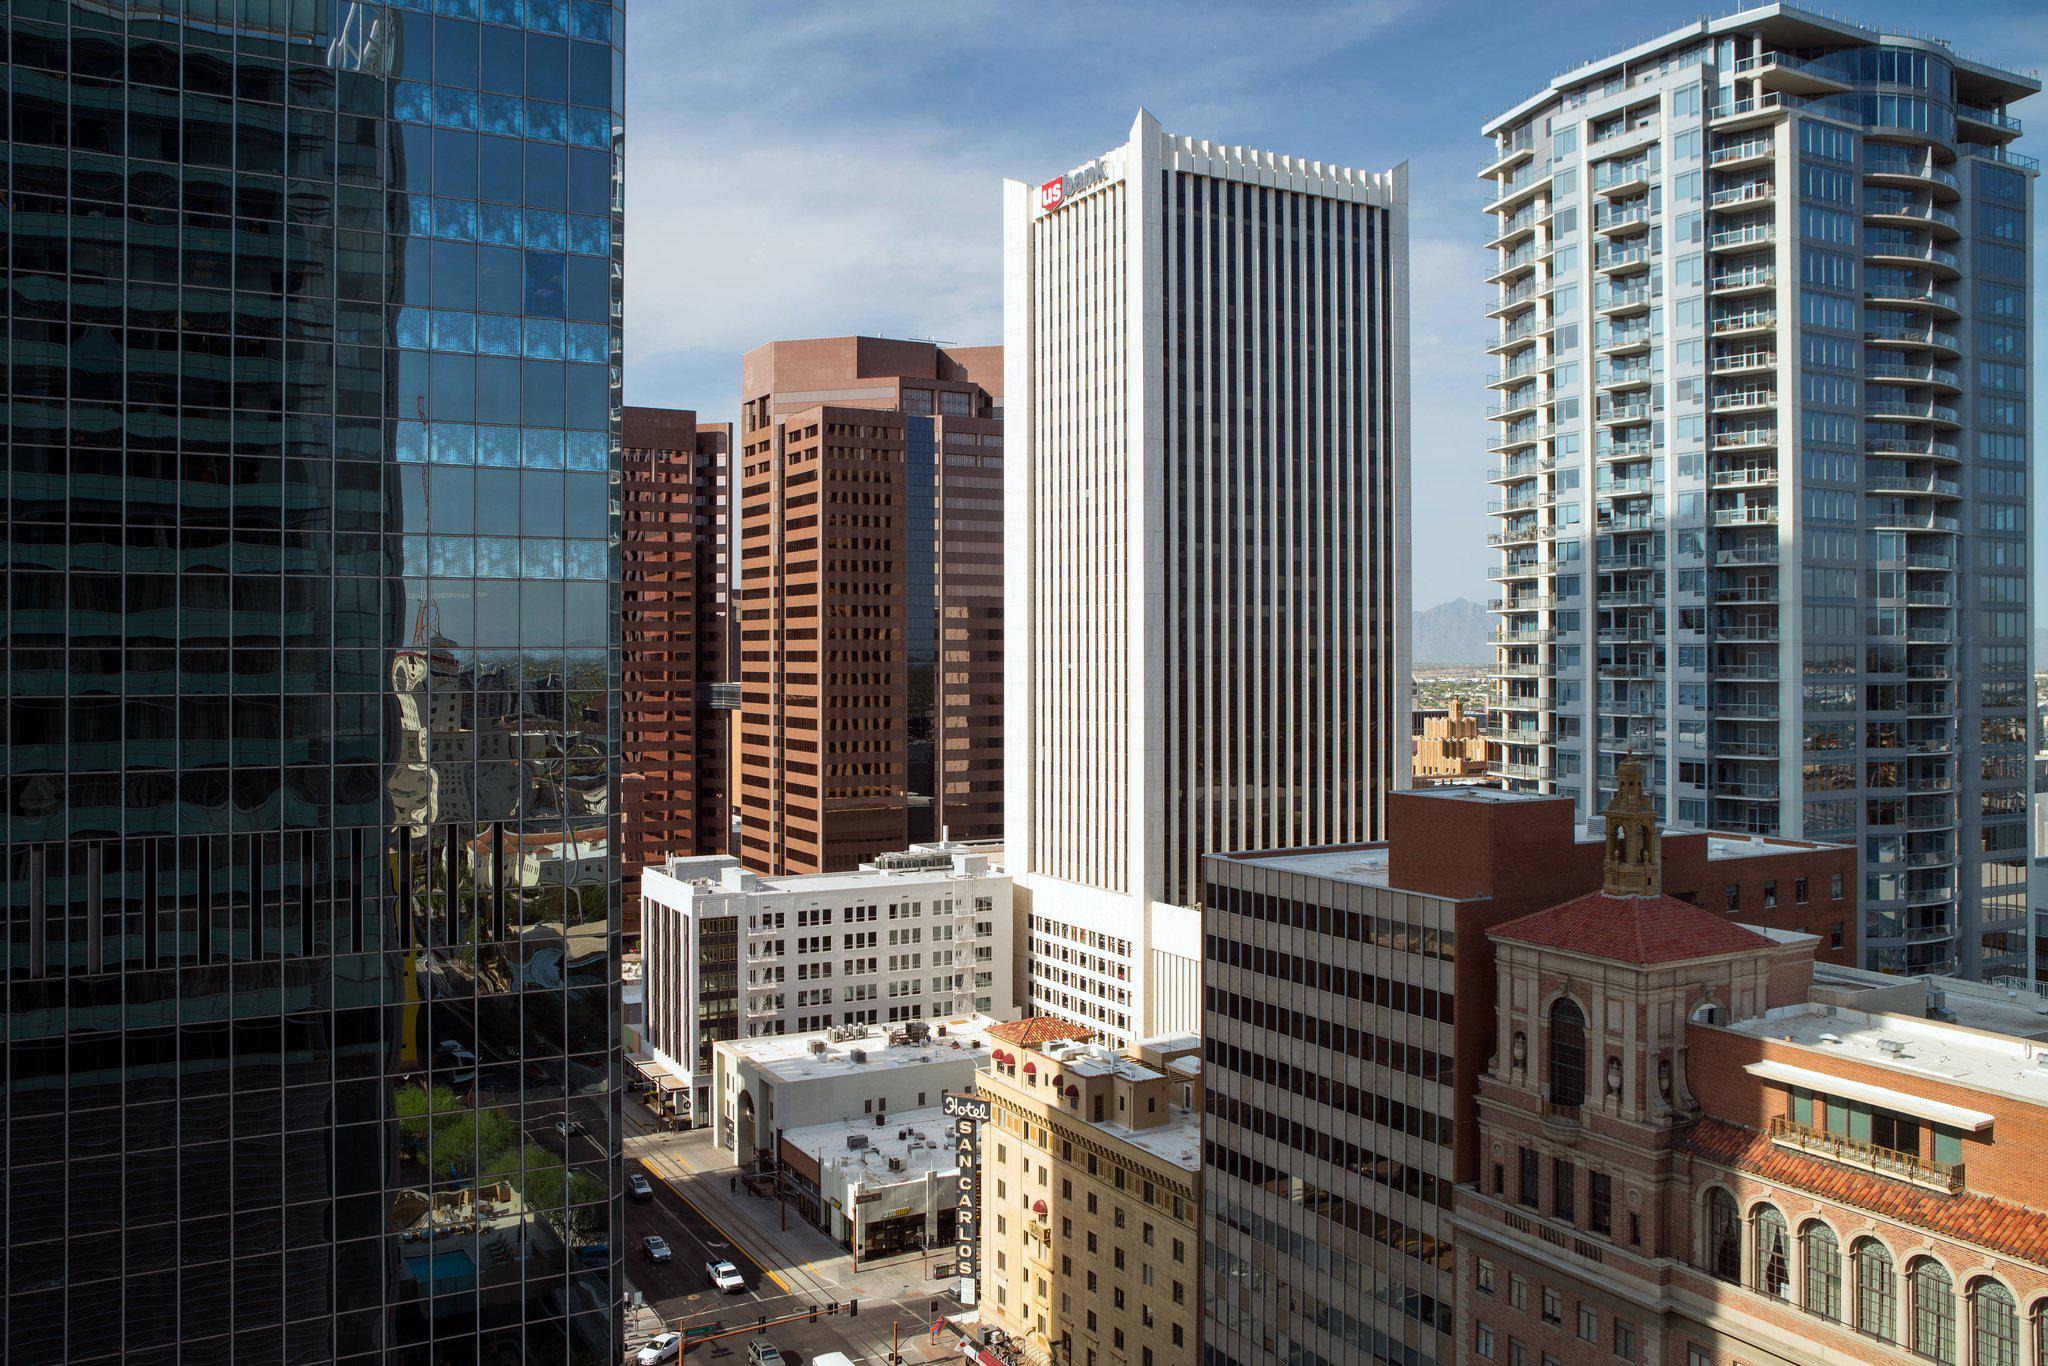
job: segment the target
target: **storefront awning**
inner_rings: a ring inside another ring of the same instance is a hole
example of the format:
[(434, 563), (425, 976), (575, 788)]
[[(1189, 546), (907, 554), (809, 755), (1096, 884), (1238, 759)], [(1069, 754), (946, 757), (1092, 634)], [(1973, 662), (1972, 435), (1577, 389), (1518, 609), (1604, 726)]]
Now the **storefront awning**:
[(691, 1090), (692, 1084), (689, 1080), (679, 1076), (652, 1058), (639, 1056), (631, 1056), (627, 1059), (641, 1075), (665, 1091)]

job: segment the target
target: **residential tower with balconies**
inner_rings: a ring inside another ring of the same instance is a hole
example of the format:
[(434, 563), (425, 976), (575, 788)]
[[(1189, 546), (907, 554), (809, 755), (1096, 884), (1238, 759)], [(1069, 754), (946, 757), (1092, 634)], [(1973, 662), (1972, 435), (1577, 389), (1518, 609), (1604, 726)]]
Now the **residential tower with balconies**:
[(1573, 795), (1589, 818), (1612, 791), (1616, 761), (1632, 746), (1653, 756), (1648, 783), (1667, 822), (1855, 844), (1862, 853), (1865, 964), (1885, 971), (2017, 975), (2026, 965), (2026, 813), (2029, 239), (2034, 161), (2012, 149), (2022, 127), (2010, 110), (2039, 80), (1962, 57), (1937, 40), (1888, 34), (1770, 4), (1688, 27), (1567, 73), (1486, 125), (1496, 367), (1491, 446), (1499, 625), (1492, 771), (1514, 787)]

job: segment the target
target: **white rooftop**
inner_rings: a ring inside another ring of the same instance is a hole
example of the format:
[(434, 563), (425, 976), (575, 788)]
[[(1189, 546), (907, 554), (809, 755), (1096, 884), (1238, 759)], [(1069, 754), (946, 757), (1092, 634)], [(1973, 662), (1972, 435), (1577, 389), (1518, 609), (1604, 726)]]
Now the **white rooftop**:
[[(1117, 1122), (1082, 1120), (1091, 1126), (1190, 1172), (1200, 1167), (1200, 1118), (1197, 1110), (1171, 1102), (1169, 1119), (1163, 1125), (1138, 1130)], [(1138, 1082), (1162, 1079), (1169, 1074), (1091, 1040), (1062, 1040), (1039, 1047), (1036, 1051), (1056, 1062), (1062, 1073), (1080, 1076), (1111, 1076)], [(1200, 1057), (1189, 1053), (1164, 1065), (1175, 1075), (1192, 1080), (1200, 1075)], [(1150, 1041), (1154, 1046), (1197, 1037), (1192, 1035), (1169, 1035)]]
[[(1827, 1056), (1843, 1057), (1902, 1078), (1938, 1081), (2048, 1107), (2048, 1043), (1961, 1024), (1808, 1003), (1776, 1010), (1729, 1026), (1738, 1033), (1786, 1043), (1815, 1055), (1814, 1068), (1825, 1071)], [(2048, 1024), (2041, 1016), (2031, 1016), (2036, 1025)], [(1965, 1020), (1974, 1012), (1956, 1011)]]
[[(888, 1116), (886, 1123), (878, 1126), (870, 1116), (806, 1126), (784, 1132), (783, 1139), (821, 1164), (839, 1170), (847, 1181), (877, 1187), (923, 1181), (928, 1173), (948, 1174), (957, 1170), (954, 1148), (947, 1138), (943, 1113), (939, 1107), (925, 1107)], [(891, 1158), (903, 1163), (901, 1171), (890, 1168)], [(849, 1147), (849, 1138), (863, 1146)]]
[[(865, 1037), (834, 1040), (824, 1031), (718, 1042), (716, 1048), (729, 1051), (776, 1081), (798, 1081), (894, 1068), (957, 1063), (971, 1069), (990, 1049), (987, 1030), (998, 1022), (982, 1014), (930, 1021), (931, 1034), (924, 1042), (889, 1044), (890, 1025), (871, 1025)], [(823, 1043), (822, 1051), (812, 1052), (812, 1041)]]
[[(728, 854), (675, 859), (650, 865), (643, 872), (643, 887), (649, 886), (649, 877), (711, 894), (819, 896), (898, 890), (920, 885), (952, 882), (965, 877), (1003, 876), (1001, 846), (993, 843), (921, 844), (891, 858), (908, 859), (927, 855), (933, 866), (894, 868), (869, 864), (855, 871), (770, 877), (749, 873), (738, 886), (723, 881), (727, 868), (744, 874), (743, 864)], [(966, 855), (974, 861), (964, 866), (980, 870), (962, 873), (960, 865), (950, 860)]]
[[(1226, 855), (1231, 861), (1337, 881), (1384, 888), (1390, 887), (1388, 870), (1389, 850), (1383, 845), (1260, 853), (1255, 852)], [(1832, 847), (1811, 842), (1777, 840), (1707, 831), (1708, 857), (1714, 860), (1795, 853), (1818, 847)], [(1469, 788), (1459, 798), (1477, 797), (1485, 800), (1550, 801), (1556, 798)], [(1573, 836), (1579, 845), (1604, 843), (1604, 827), (1577, 828)], [(1697, 833), (1680, 828), (1666, 833), (1679, 834)]]
[(1201, 1040), (1199, 1034), (1192, 1032), (1175, 1032), (1139, 1040), (1138, 1047), (1163, 1054), (1183, 1053), (1200, 1050)]
[(1099, 1123), (1096, 1127), (1185, 1171), (1194, 1172), (1201, 1167), (1199, 1116), (1191, 1109), (1175, 1105), (1173, 1118), (1164, 1125), (1139, 1131), (1117, 1123)]
[(1383, 845), (1365, 847), (1299, 851), (1283, 853), (1231, 855), (1232, 860), (1271, 869), (1336, 880), (1383, 887), (1388, 885), (1388, 849)]
[(1723, 859), (1795, 853), (1806, 846), (1772, 841), (1760, 837), (1732, 835), (1709, 832), (1708, 837), (1709, 858)]
[[(1953, 1021), (1965, 1028), (2048, 1043), (2048, 997), (2037, 994), (2031, 985), (1981, 982), (1949, 977), (1889, 975), (1830, 963), (1815, 963), (1815, 987), (1885, 992), (1884, 1003), (1870, 1005), (1868, 1009), (1916, 1015), (1933, 1013), (1938, 1004)], [(1902, 995), (1914, 999), (1911, 1005), (1897, 1003)], [(1854, 999), (1843, 999), (1836, 1003), (1856, 1006)]]
[(1436, 798), (1489, 804), (1512, 805), (1538, 801), (1556, 801), (1556, 794), (1543, 794), (1503, 789), (1498, 787), (1460, 784), (1445, 784), (1417, 790)]

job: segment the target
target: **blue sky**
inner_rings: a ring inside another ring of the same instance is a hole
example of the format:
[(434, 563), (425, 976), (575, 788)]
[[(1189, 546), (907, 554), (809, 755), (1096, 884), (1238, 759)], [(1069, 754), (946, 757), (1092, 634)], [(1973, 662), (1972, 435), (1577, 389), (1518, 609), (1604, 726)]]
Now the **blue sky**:
[[(708, 421), (735, 416), (740, 353), (768, 339), (860, 332), (982, 344), (1000, 341), (1000, 180), (1043, 180), (1121, 141), (1141, 105), (1174, 132), (1377, 170), (1406, 159), (1411, 169), (1415, 605), (1486, 595), (1485, 305), (1480, 123), (1571, 67), (1697, 18), (1700, 3), (1421, 3), (1404, 0), (833, 0), (642, 0), (630, 10), (627, 162), (626, 397), (628, 403), (697, 408)], [(1853, 7), (1856, 21), (1920, 32), (1932, 23), (1959, 53), (2025, 69), (2048, 65), (2048, 2), (1873, 0)], [(2047, 449), (2048, 380), (2036, 359), (2036, 452)], [(2033, 125), (2048, 130), (2048, 93), (2018, 111)], [(2048, 137), (2031, 131), (2019, 148), (2042, 156)], [(2047, 290), (2036, 284), (2037, 324), (2048, 323)], [(2037, 282), (2048, 268), (2048, 249), (2037, 231)]]

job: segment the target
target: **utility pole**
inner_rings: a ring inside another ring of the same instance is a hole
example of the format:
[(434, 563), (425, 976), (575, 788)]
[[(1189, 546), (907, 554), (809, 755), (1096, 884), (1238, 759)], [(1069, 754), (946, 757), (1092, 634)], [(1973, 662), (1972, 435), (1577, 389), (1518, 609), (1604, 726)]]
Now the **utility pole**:
[(900, 1350), (900, 1342), (899, 1321), (892, 1319), (892, 1339), (891, 1366), (900, 1366), (901, 1361)]

